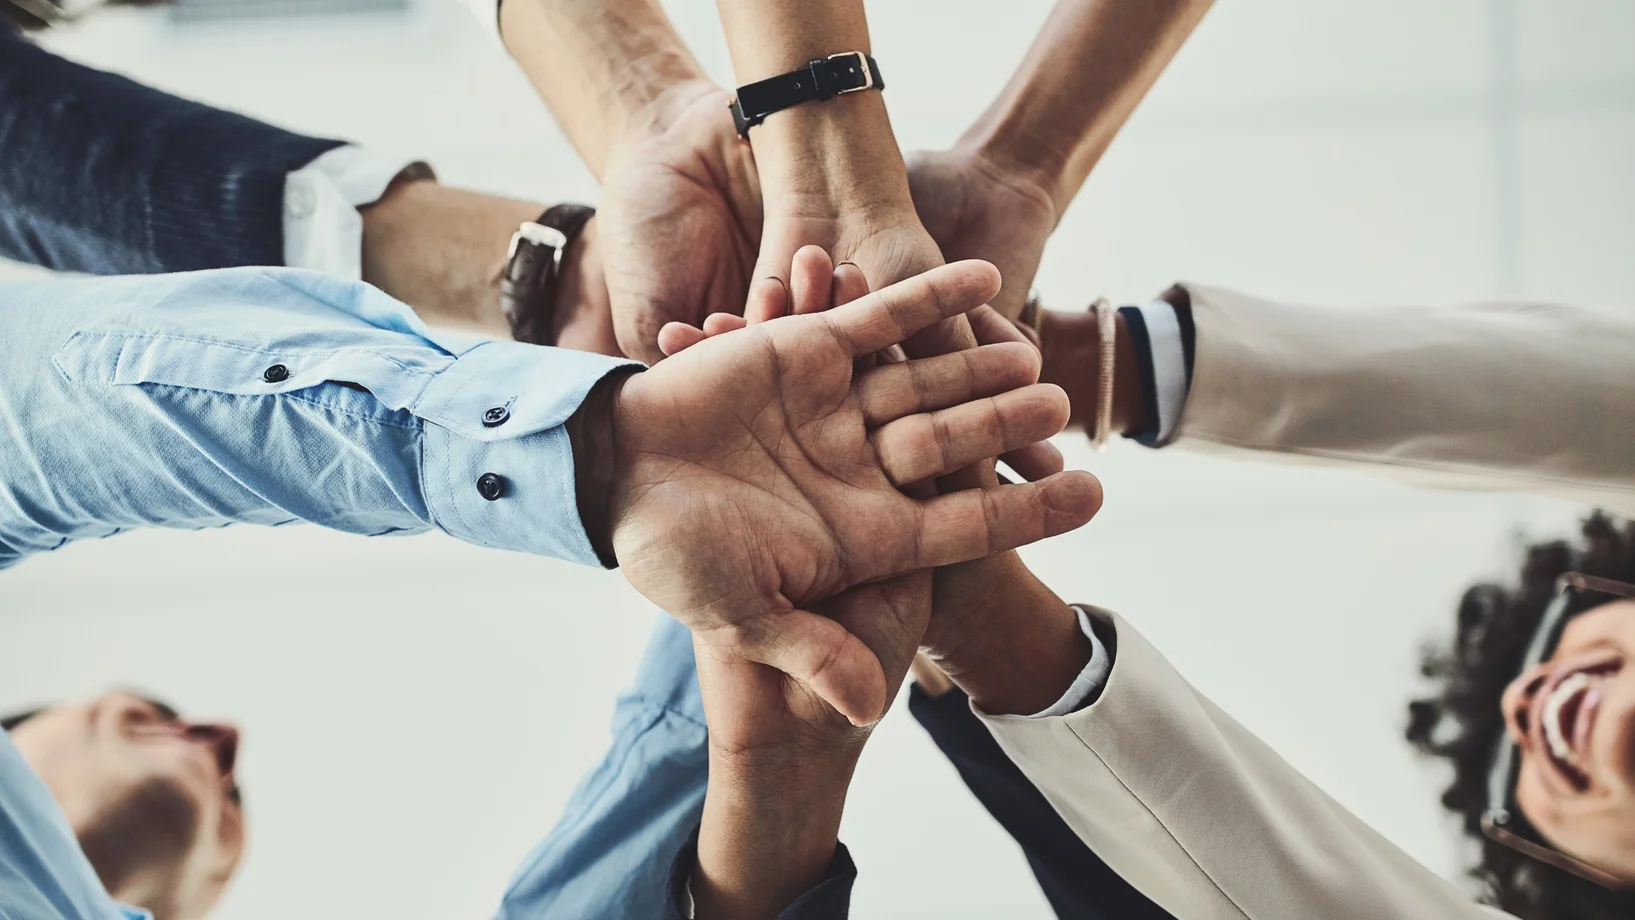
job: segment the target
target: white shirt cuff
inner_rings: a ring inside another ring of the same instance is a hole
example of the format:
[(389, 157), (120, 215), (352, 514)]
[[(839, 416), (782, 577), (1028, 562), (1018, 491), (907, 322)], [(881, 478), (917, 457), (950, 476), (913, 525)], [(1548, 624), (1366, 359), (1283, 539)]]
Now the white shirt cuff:
[(1167, 302), (1160, 300), (1139, 307), (1146, 325), (1152, 356), (1156, 397), (1156, 409), (1159, 417), (1157, 443), (1161, 445), (1170, 441), (1185, 406), (1188, 391), (1185, 357), (1180, 324), (1173, 306)]
[(1104, 686), (1110, 674), (1112, 665), (1111, 656), (1094, 632), (1091, 618), (1085, 609), (1074, 605), (1080, 628), (1091, 644), (1091, 658), (1064, 694), (1051, 706), (1026, 718), (1045, 718), (1066, 715), (1081, 708), (1087, 700)]
[(355, 281), (362, 279), (362, 217), (357, 208), (376, 202), (393, 180), (417, 160), (383, 157), (356, 146), (341, 146), (323, 154), (304, 167), (287, 175), (285, 186), (283, 232), (285, 265), (312, 270)]

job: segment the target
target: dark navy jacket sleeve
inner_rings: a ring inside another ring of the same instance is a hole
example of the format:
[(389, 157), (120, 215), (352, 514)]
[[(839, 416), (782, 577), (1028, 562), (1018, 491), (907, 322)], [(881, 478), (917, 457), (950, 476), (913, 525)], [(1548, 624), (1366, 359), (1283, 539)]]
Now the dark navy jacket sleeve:
[(981, 721), (972, 713), (967, 695), (955, 688), (933, 699), (917, 683), (911, 687), (910, 711), (956, 768), (970, 790), (1021, 847), (1041, 887), (1058, 918), (1077, 920), (1173, 920), (1172, 916), (1115, 873), (1087, 847), (1003, 751)]
[(0, 26), (0, 256), (59, 270), (104, 274), (155, 273), (250, 265), (283, 265), (283, 194), (286, 175), (345, 142), (307, 137), (158, 91), (120, 76), (65, 60)]

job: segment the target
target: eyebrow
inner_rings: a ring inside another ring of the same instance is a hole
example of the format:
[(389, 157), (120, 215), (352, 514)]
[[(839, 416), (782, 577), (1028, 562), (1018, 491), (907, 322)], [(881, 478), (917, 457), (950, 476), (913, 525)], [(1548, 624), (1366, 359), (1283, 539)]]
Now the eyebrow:
[(169, 705), (155, 699), (141, 695), (137, 696), (154, 709), (161, 718), (167, 721), (179, 721), (180, 717), (179, 712)]

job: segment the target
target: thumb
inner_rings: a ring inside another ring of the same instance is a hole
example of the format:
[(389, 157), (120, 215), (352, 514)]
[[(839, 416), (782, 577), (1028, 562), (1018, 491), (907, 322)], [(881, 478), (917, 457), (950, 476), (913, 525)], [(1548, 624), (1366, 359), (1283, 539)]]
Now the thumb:
[[(735, 625), (731, 653), (775, 668), (802, 682), (855, 725), (870, 725), (880, 717), (886, 705), (886, 681), (882, 665), (868, 646), (833, 619), (806, 611), (795, 609), (761, 615)], [(708, 643), (715, 644), (713, 631), (701, 636)]]

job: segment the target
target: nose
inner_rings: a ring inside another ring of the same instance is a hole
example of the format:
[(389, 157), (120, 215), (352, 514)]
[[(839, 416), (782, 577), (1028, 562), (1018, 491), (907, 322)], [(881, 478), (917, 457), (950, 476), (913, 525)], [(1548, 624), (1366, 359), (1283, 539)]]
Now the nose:
[(207, 748), (215, 758), (222, 779), (231, 779), (236, 761), (236, 756), (239, 743), (239, 732), (235, 726), (213, 723), (191, 723), (186, 730), (189, 738)]

